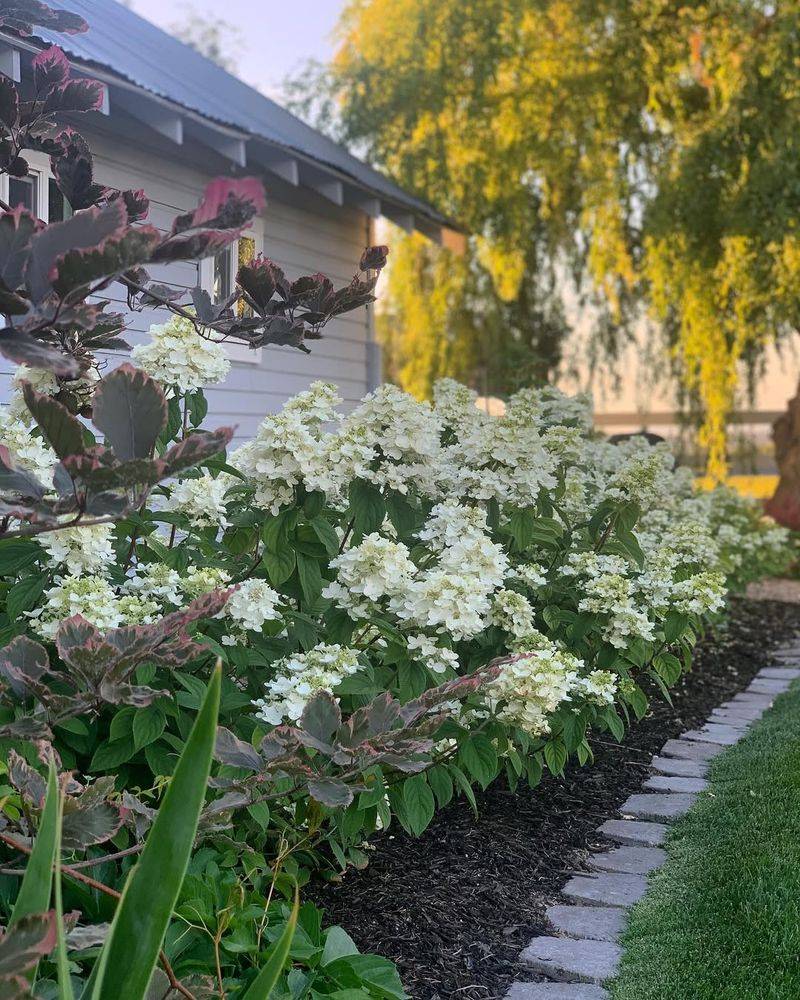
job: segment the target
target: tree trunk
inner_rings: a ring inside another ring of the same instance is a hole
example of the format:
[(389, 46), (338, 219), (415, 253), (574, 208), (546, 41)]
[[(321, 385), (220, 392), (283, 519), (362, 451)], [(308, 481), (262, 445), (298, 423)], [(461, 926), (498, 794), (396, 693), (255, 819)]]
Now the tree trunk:
[(779, 523), (794, 530), (800, 529), (800, 384), (796, 395), (788, 402), (786, 412), (774, 422), (772, 435), (775, 447), (775, 456), (780, 478), (774, 496), (765, 503), (765, 511)]

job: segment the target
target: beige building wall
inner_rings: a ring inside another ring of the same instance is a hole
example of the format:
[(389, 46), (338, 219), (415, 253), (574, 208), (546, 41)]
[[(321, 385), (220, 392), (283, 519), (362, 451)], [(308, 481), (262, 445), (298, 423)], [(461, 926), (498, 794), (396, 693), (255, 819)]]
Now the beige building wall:
[[(701, 469), (704, 464), (686, 415), (682, 415), (675, 384), (671, 378), (669, 360), (663, 347), (654, 343), (658, 338), (649, 335), (643, 322), (634, 340), (623, 349), (617, 362), (611, 367), (601, 364), (594, 371), (590, 362), (587, 316), (575, 313), (572, 317), (575, 332), (567, 343), (558, 385), (566, 391), (588, 390), (594, 396), (597, 428), (611, 434), (647, 430), (660, 434), (676, 444), (684, 460)], [(752, 401), (748, 399), (746, 370), (742, 369), (740, 379), (741, 390), (729, 429), (731, 473), (736, 474), (772, 474), (776, 472), (771, 439), (771, 425), (797, 390), (800, 379), (800, 336), (768, 347)]]

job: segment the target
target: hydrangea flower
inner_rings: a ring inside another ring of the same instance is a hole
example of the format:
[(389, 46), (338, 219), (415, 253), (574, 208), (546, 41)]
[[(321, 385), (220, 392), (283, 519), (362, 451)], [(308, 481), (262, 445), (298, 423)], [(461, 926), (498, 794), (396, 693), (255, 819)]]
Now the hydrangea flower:
[(171, 487), (169, 506), (172, 511), (185, 514), (193, 526), (199, 528), (214, 527), (227, 528), (230, 523), (227, 518), (225, 497), (230, 485), (229, 479), (221, 477), (214, 478), (207, 473), (197, 478), (185, 478)]
[(114, 561), (114, 552), (112, 544), (113, 526), (108, 524), (69, 527), (41, 534), (38, 540), (53, 564), (65, 566), (68, 573), (73, 576), (79, 576), (85, 573), (103, 575)]
[(343, 679), (360, 669), (357, 650), (335, 644), (320, 644), (305, 653), (298, 653), (280, 660), (275, 664), (276, 676), (265, 684), (265, 697), (254, 702), (259, 718), (272, 725), (279, 725), (286, 720), (298, 722), (311, 695), (323, 690), (333, 692)]
[(223, 345), (200, 337), (190, 319), (175, 315), (165, 325), (151, 326), (149, 343), (134, 346), (131, 355), (136, 364), (165, 385), (175, 386), (182, 392), (188, 392), (223, 381), (229, 373), (231, 366)]

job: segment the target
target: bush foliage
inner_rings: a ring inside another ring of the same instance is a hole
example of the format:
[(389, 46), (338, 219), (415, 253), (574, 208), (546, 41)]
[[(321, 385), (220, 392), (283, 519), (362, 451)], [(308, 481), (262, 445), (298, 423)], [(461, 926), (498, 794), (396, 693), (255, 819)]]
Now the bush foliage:
[[(618, 446), (596, 439), (588, 401), (546, 388), (518, 392), (501, 418), (479, 411), (472, 391), (451, 381), (438, 384), (432, 406), (385, 385), (344, 416), (334, 386), (316, 383), (263, 421), (255, 437), (228, 453), (232, 429), (207, 429), (204, 387), (226, 377), (223, 339), (300, 344), (334, 315), (369, 301), (387, 248), (367, 248), (353, 283), (338, 291), (320, 274), (290, 282), (272, 261), (260, 260), (240, 271), (236, 295), (218, 307), (196, 289), (191, 307), (140, 270), (149, 260), (194, 259), (231, 242), (261, 206), (260, 185), (253, 181), (214, 181), (197, 210), (177, 219), (170, 235), (146, 235), (144, 196), (94, 186), (84, 142), (35, 113), (11, 109), (3, 119), (15, 158), (24, 142), (53, 142), (54, 173), (76, 214), (47, 228), (18, 208), (3, 213), (0, 278), (9, 319), (0, 350), (23, 361), (4, 415), (0, 468), (0, 743), (5, 772), (0, 837), (7, 863), (0, 881), (0, 907), (9, 918), (7, 995), (27, 997), (38, 961), (37, 997), (142, 997), (157, 954), (151, 995), (255, 1000), (275, 977), (280, 997), (404, 997), (396, 971), (386, 959), (360, 953), (342, 928), (324, 928), (317, 908), (293, 905), (296, 885), (366, 865), (368, 838), (395, 823), (418, 835), (450, 800), (501, 779), (513, 786), (591, 759), (594, 733), (623, 737), (627, 724), (647, 711), (649, 690), (667, 690), (690, 665), (693, 643), (724, 610), (725, 593), (781, 561), (786, 535), (730, 491), (694, 494), (689, 473), (674, 469), (669, 450), (637, 439)], [(158, 301), (172, 316), (126, 364), (102, 377), (94, 353), (122, 328), (92, 296), (113, 280), (127, 284), (133, 305)], [(44, 102), (59, 103), (70, 79), (62, 56), (46, 49), (35, 70)], [(212, 715), (218, 723), (212, 766), (197, 747)], [(12, 28), (41, 15), (42, 5), (20, 1)], [(149, 897), (140, 873), (163, 870), (163, 885)], [(165, 829), (184, 838), (168, 853)], [(129, 968), (117, 958), (141, 945)], [(52, 880), (56, 915), (48, 915)]]

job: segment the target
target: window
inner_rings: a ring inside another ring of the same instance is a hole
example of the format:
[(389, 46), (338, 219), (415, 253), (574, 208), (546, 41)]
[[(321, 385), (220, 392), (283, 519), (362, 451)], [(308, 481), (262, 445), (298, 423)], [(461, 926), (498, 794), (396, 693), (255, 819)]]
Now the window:
[(70, 207), (59, 190), (50, 172), (49, 160), (42, 155), (26, 151), (25, 156), (29, 163), (29, 172), (25, 178), (17, 178), (4, 175), (0, 178), (0, 197), (13, 208), (22, 205), (44, 222), (61, 222), (72, 214)]
[[(239, 267), (253, 259), (257, 252), (257, 242), (253, 236), (243, 236), (212, 258), (200, 262), (200, 285), (207, 290), (215, 303), (224, 302), (235, 290), (235, 278)], [(224, 344), (231, 361), (253, 364), (261, 363), (261, 349), (252, 350), (242, 343), (232, 342)], [(236, 307), (238, 315), (243, 316), (248, 308), (241, 300)]]

